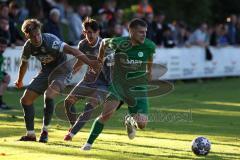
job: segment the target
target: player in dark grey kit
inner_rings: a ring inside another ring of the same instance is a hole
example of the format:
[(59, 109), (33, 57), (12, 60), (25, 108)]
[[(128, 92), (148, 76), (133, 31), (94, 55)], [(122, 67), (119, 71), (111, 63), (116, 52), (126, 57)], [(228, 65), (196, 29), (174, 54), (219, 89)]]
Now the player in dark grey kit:
[(59, 94), (61, 90), (65, 87), (64, 81), (71, 72), (72, 67), (67, 65), (59, 72), (53, 76), (49, 80), (50, 73), (62, 63), (66, 62), (67, 58), (66, 53), (75, 56), (78, 60), (87, 64), (94, 69), (99, 68), (99, 63), (95, 60), (89, 60), (85, 54), (78, 50), (71, 47), (65, 43), (61, 41), (54, 35), (45, 33), (41, 33), (41, 24), (38, 20), (34, 19), (28, 19), (24, 21), (22, 26), (22, 30), (28, 40), (26, 42), (23, 48), (19, 70), (18, 78), (15, 83), (17, 88), (21, 88), (23, 85), (22, 81), (26, 72), (28, 64), (28, 60), (31, 56), (35, 56), (41, 63), (42, 68), (38, 75), (33, 79), (21, 98), (20, 102), (23, 108), (24, 114), (24, 118), (26, 126), (27, 131), (26, 135), (21, 137), (19, 141), (36, 141), (36, 138), (34, 128), (34, 111), (33, 102), (42, 94), (44, 94), (44, 110), (43, 125), (40, 137), (38, 142), (48, 142), (48, 132), (47, 128), (50, 123), (53, 114), (54, 108), (54, 103), (53, 98)]
[[(99, 75), (97, 75), (88, 70), (83, 80), (78, 83), (73, 89), (67, 97), (64, 103), (66, 111), (67, 116), (72, 126), (73, 126), (69, 132), (64, 138), (64, 140), (68, 141), (72, 139), (72, 138), (84, 125), (90, 118), (93, 111), (95, 107), (99, 104), (101, 100), (105, 99), (108, 92), (107, 91), (109, 81), (106, 75), (107, 73), (100, 72)], [(98, 23), (94, 20), (89, 18), (85, 18), (87, 19), (83, 22), (83, 32), (86, 38), (79, 42), (78, 46), (79, 50), (87, 55), (90, 59), (98, 56), (100, 44), (102, 40), (99, 36), (99, 27)], [(82, 114), (77, 118), (76, 114), (71, 113), (71, 108), (78, 100), (82, 98), (86, 98), (87, 96), (89, 99), (88, 103), (86, 103), (85, 108)], [(79, 69), (74, 68), (75, 72)]]

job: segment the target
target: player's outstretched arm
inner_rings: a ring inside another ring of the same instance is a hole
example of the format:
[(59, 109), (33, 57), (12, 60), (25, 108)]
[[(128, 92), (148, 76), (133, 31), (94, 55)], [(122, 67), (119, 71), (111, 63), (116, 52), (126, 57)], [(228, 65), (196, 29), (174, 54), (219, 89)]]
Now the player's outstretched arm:
[(28, 64), (29, 63), (25, 61), (21, 61), (20, 67), (19, 68), (18, 77), (16, 81), (15, 82), (15, 86), (18, 88), (22, 88), (23, 86), (23, 82), (22, 81), (24, 77), (27, 70)]
[(105, 55), (106, 48), (106, 44), (103, 40), (100, 45), (98, 57), (97, 59), (102, 62), (103, 62), (103, 59)]
[[(69, 54), (74, 56), (79, 60), (80, 60), (91, 67), (92, 68), (97, 71), (99, 70), (100, 64), (98, 60), (90, 60), (87, 56), (77, 49), (74, 48), (66, 44), (65, 46), (64, 44), (63, 52), (67, 54)], [(78, 66), (74, 66), (77, 68), (78, 68)]]

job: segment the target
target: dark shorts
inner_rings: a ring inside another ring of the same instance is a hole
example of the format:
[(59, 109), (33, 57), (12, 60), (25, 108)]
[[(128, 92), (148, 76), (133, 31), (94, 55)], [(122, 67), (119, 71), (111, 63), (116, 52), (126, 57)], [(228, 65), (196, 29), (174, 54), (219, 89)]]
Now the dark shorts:
[(73, 89), (70, 93), (70, 95), (76, 97), (77, 99), (90, 98), (95, 98), (99, 100), (97, 101), (104, 101), (108, 93), (108, 85), (104, 82), (100, 80), (98, 80), (94, 83), (90, 83), (83, 81), (79, 82)]
[(27, 89), (35, 92), (39, 94), (43, 94), (49, 86), (53, 84), (58, 86), (59, 87), (61, 91), (66, 87), (66, 83), (65, 83), (68, 78), (70, 74), (69, 72), (65, 73), (63, 73), (52, 75), (48, 72), (41, 72), (35, 77), (34, 77), (27, 88)]

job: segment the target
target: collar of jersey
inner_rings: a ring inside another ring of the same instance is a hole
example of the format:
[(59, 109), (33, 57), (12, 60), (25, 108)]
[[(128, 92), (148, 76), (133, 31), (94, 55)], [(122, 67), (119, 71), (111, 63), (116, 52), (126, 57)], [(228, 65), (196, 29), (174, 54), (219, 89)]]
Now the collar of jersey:
[(95, 44), (93, 45), (95, 46), (89, 46), (92, 48), (96, 47), (98, 44), (100, 39), (99, 36)]

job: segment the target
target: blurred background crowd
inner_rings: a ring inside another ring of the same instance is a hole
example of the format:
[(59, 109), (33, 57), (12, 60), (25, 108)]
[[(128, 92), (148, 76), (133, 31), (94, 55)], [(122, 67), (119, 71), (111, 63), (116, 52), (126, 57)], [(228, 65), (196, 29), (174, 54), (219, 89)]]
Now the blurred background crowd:
[[(71, 45), (76, 45), (83, 38), (82, 33), (82, 23), (85, 17), (93, 17), (99, 21), (101, 28), (101, 36), (104, 37), (128, 36), (127, 24), (130, 19), (136, 17), (144, 19), (148, 25), (147, 37), (155, 42), (158, 47), (172, 48), (175, 47), (186, 47), (194, 45), (205, 47), (210, 46), (221, 47), (231, 45), (236, 46), (240, 46), (240, 16), (237, 12), (229, 14), (214, 21), (209, 22), (207, 16), (201, 19), (193, 14), (189, 14), (187, 18), (180, 19), (169, 13), (169, 9), (157, 8), (161, 5), (161, 1), (140, 0), (134, 1), (131, 4), (121, 7), (124, 1), (116, 0), (98, 0), (95, 7), (94, 1), (86, 1), (51, 0), (13, 0), (9, 1), (5, 0), (0, 0), (0, 36), (6, 38), (9, 46), (19, 46), (23, 45), (25, 40), (21, 31), (21, 25), (26, 18), (38, 18), (43, 24), (43, 32), (51, 33), (57, 36)], [(200, 20), (195, 23), (188, 22), (184, 19), (195, 19), (196, 16)], [(182, 12), (176, 10), (174, 13), (177, 14)], [(178, 1), (179, 5), (184, 2)], [(187, 9), (191, 8), (191, 3), (190, 5)], [(208, 2), (203, 0), (203, 2), (210, 3)], [(168, 17), (170, 14), (171, 18)]]

